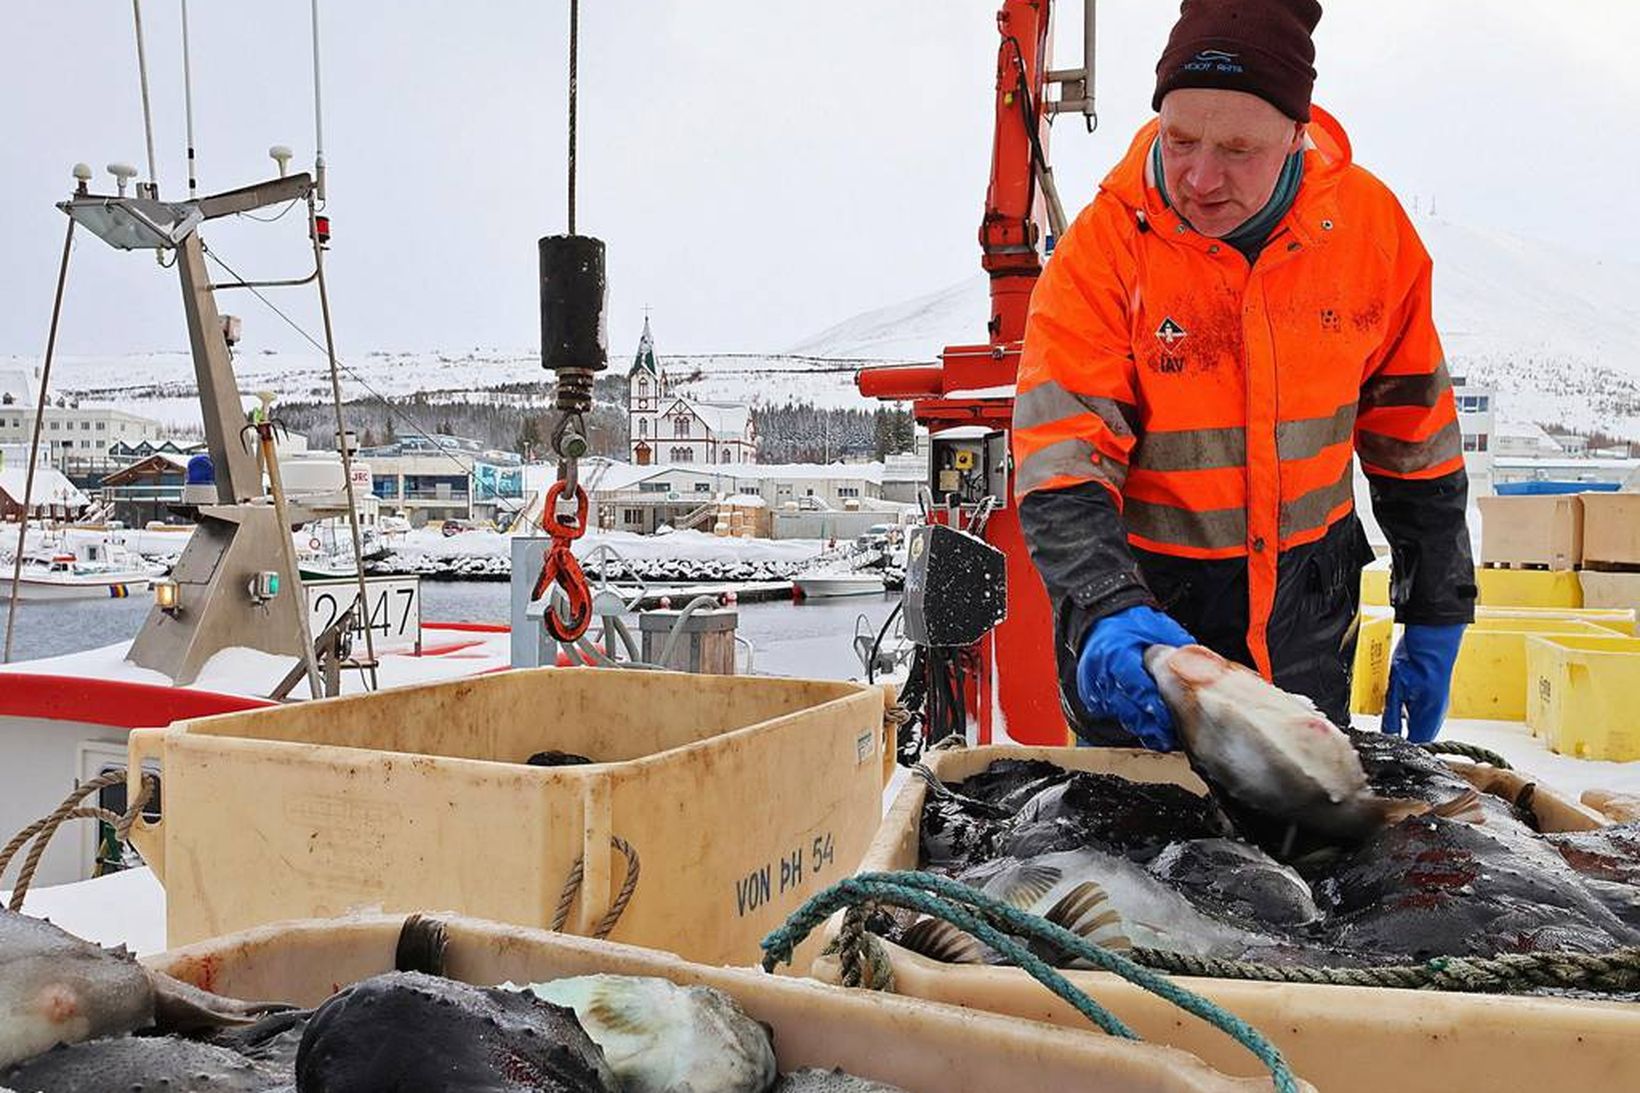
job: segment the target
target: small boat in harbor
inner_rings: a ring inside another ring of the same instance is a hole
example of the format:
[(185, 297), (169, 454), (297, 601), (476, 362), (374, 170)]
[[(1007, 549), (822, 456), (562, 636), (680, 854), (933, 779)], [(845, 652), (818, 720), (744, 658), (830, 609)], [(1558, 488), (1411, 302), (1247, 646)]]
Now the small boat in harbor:
[[(152, 582), (152, 574), (139, 560), (115, 549), (107, 541), (75, 544), (72, 549), (39, 550), (25, 553), (17, 582), (17, 599), (21, 601), (54, 601), (87, 599), (124, 598), (145, 592)], [(0, 598), (9, 599), (12, 592), (12, 566), (0, 567)]]
[(828, 598), (881, 594), (886, 590), (883, 576), (873, 573), (851, 572), (826, 573), (822, 572), (812, 572), (794, 577), (794, 584), (801, 599)]

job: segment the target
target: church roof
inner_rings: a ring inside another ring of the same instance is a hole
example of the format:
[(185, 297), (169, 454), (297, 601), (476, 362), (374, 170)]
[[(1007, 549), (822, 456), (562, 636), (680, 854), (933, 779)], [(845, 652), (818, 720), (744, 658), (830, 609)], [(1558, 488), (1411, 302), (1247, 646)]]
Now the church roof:
[(642, 333), (633, 364), (629, 372), (629, 376), (645, 370), (657, 376), (660, 372), (656, 356), (648, 317), (646, 315)]

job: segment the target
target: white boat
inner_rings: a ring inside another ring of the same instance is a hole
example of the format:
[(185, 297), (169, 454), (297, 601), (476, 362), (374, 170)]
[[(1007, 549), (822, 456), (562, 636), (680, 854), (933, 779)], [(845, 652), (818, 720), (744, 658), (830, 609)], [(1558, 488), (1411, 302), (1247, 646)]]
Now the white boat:
[[(124, 598), (146, 592), (152, 580), (152, 573), (140, 560), (119, 550), (106, 541), (76, 543), (72, 548), (32, 551), (25, 554), (19, 575), (17, 597), (21, 601), (55, 601), (85, 599)], [(12, 566), (8, 564), (0, 568), (0, 599), (9, 599), (12, 591)]]
[(881, 575), (852, 572), (838, 573), (809, 573), (794, 577), (794, 583), (800, 596), (804, 598), (831, 598), (863, 595), (882, 594), (885, 590), (885, 583)]

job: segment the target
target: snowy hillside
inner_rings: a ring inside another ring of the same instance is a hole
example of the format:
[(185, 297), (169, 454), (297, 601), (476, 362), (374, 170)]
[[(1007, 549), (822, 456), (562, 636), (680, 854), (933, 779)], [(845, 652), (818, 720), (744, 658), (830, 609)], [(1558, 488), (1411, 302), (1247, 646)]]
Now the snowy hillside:
[[(1453, 372), (1501, 391), (1500, 413), (1640, 439), (1640, 265), (1595, 259), (1502, 232), (1477, 230), (1426, 214), (1416, 222), (1435, 261), (1436, 316)], [(855, 316), (794, 344), (787, 352), (673, 356), (659, 344), (662, 363), (686, 395), (709, 401), (743, 401), (762, 406), (801, 400), (829, 407), (866, 407), (854, 387), (853, 372), (865, 363), (932, 361), (945, 345), (980, 341), (989, 309), (985, 277), (979, 272), (942, 290)], [(367, 396), (365, 385), (384, 396), (424, 392), (429, 402), (533, 398), (497, 388), (549, 380), (534, 349), (478, 349), (431, 352), (371, 352), (347, 358), (343, 386), (349, 396)], [(190, 363), (185, 352), (59, 359), (52, 389), (91, 401), (116, 403), (176, 425), (198, 425)], [(243, 392), (269, 389), (288, 398), (329, 399), (328, 374), (320, 354), (244, 353), (237, 362)], [(611, 368), (625, 370), (633, 347), (613, 347)], [(34, 364), (30, 358), (0, 358), (0, 367)]]

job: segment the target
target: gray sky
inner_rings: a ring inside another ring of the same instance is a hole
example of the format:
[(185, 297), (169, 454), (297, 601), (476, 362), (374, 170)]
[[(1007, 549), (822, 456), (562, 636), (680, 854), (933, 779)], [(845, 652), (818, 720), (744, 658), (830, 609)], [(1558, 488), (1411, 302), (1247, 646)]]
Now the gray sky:
[[(579, 228), (609, 243), (611, 355), (629, 357), (648, 304), (662, 352), (778, 349), (853, 313), (933, 291), (978, 269), (976, 236), (988, 166), (997, 0), (836, 0), (803, 4), (748, 0), (586, 0), (582, 9)], [(564, 230), (565, 0), (324, 0), (323, 11), (327, 157), (335, 241), (327, 266), (342, 350), (536, 345), (535, 238)], [(1350, 130), (1357, 157), (1410, 200), (1435, 198), (1443, 216), (1631, 259), (1640, 243), (1630, 192), (1640, 178), (1640, 78), (1630, 52), (1640, 33), (1640, 6), (1585, 0), (1533, 3), (1516, 0), (1333, 0), (1319, 28), (1317, 96)], [(43, 345), (63, 223), (50, 203), (67, 195), (73, 161), (91, 162), (106, 190), (108, 161), (144, 162), (130, 6), (113, 0), (28, 0), (10, 7), (0, 42), (0, 101), (6, 104), (0, 159), (0, 353), (37, 354)], [(200, 184), (208, 193), (271, 175), (268, 145), (285, 142), (308, 165), (314, 141), (306, 1), (191, 3)], [(1100, 6), (1099, 132), (1089, 137), (1076, 117), (1057, 122), (1051, 149), (1067, 206), (1081, 207), (1148, 112), (1154, 65), (1177, 7), (1166, 0), (1108, 0)], [(86, 239), (76, 248), (60, 346), (70, 354), (140, 351), (185, 346), (174, 276), (147, 259)], [(144, 2), (162, 196), (185, 195), (180, 34), (177, 0)], [(296, 214), (277, 224), (213, 224), (206, 240), (247, 277), (304, 274), (305, 234)], [(249, 347), (299, 348), (302, 343), (249, 297), (234, 296)], [(1059, 62), (1078, 57), (1077, 4), (1060, 4)], [(312, 293), (290, 292), (280, 302), (317, 332)], [(980, 337), (983, 315), (952, 339)]]

